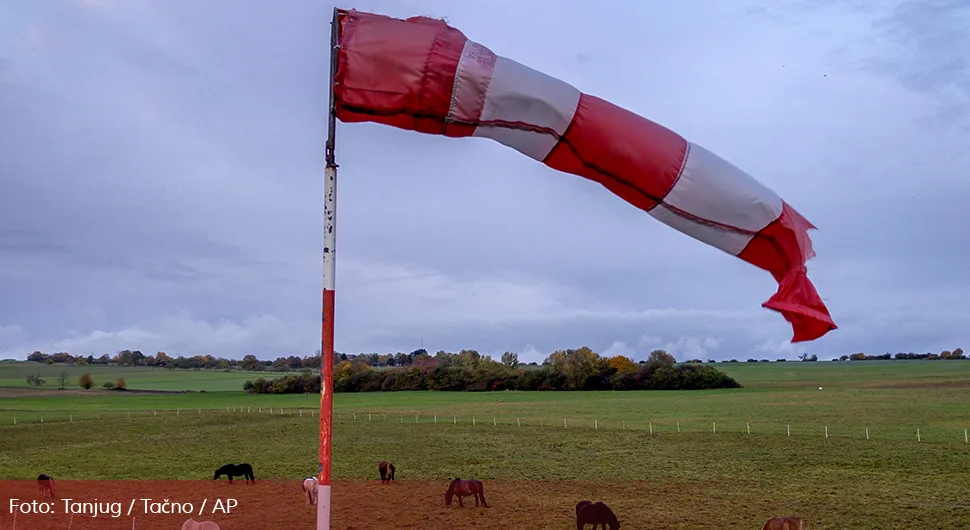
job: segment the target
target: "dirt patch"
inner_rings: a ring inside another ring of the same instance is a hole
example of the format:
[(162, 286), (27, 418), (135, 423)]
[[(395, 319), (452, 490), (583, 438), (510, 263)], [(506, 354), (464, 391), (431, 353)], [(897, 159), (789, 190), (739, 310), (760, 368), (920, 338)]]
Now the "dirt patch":
[(134, 395), (167, 394), (174, 394), (187, 393), (187, 391), (149, 390), (128, 389), (123, 391), (96, 389), (85, 390), (79, 389), (38, 389), (23, 387), (0, 387), (0, 398), (17, 397), (38, 397), (61, 396), (102, 396), (109, 395), (113, 396)]
[[(506, 530), (575, 528), (575, 504), (581, 500), (604, 501), (615, 512), (624, 528), (711, 528), (710, 521), (718, 521), (717, 529), (759, 528), (766, 518), (749, 504), (747, 514), (725, 513), (725, 495), (712, 496), (704, 505), (677, 503), (677, 498), (698, 498), (697, 486), (643, 481), (614, 483), (566, 481), (484, 481), (485, 497), (490, 507), (476, 507), (473, 498), (464, 498), (464, 506), (446, 506), (444, 495), (449, 481), (397, 481), (387, 485), (376, 481), (338, 481), (333, 484), (331, 522), (332, 530), (435, 529), (465, 530), (474, 529), (501, 529)], [(300, 481), (258, 481), (248, 486), (239, 478), (232, 485), (223, 481), (56, 481), (57, 497), (49, 514), (30, 513), (30, 507), (24, 504), (15, 527), (36, 530), (60, 530), (70, 525), (73, 530), (127, 529), (134, 517), (137, 530), (178, 529), (187, 518), (216, 521), (222, 528), (313, 528), (317, 507), (307, 505)], [(0, 494), (19, 504), (40, 499), (35, 481), (0, 481)], [(69, 509), (64, 498), (74, 503), (97, 501), (105, 505), (100, 516)], [(179, 502), (179, 511), (147, 512), (146, 500)], [(0, 528), (11, 528), (13, 516), (0, 509)], [(234, 507), (229, 511), (215, 509), (220, 504)], [(187, 510), (180, 509), (183, 503), (190, 503)]]

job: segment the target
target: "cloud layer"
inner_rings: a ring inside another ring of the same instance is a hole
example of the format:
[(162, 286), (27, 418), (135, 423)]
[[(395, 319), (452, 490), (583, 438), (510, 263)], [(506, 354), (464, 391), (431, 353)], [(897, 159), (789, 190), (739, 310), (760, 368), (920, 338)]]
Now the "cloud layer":
[[(779, 315), (760, 308), (776, 287), (768, 274), (665, 227), (593, 183), (555, 172), (489, 140), (432, 137), (366, 124), (338, 124), (337, 350), (350, 352), (477, 349), (486, 354), (517, 350), (523, 360), (539, 360), (554, 349), (587, 345), (600, 352), (641, 357), (662, 346), (681, 358), (775, 358), (809, 351), (823, 358), (855, 352), (932, 351), (970, 345), (965, 293), (970, 292), (969, 235), (962, 225), (970, 187), (963, 168), (970, 167), (970, 68), (966, 59), (968, 7), (962, 2), (882, 3), (772, 2), (770, 8), (720, 2), (661, 6), (630, 2), (612, 9), (624, 16), (590, 17), (587, 2), (549, 2), (374, 1), (340, 5), (403, 17), (419, 14), (440, 16), (491, 49), (664, 124), (742, 167), (784, 197), (821, 229), (813, 234), (818, 255), (808, 269), (841, 329), (807, 345), (790, 345), (790, 328)], [(325, 139), (330, 5), (309, 0), (180, 2), (76, 0), (67, 3), (11, 2), (0, 7), (0, 235), (0, 357), (22, 358), (35, 349), (87, 354), (130, 349), (227, 356), (308, 354), (319, 348), (323, 144)]]

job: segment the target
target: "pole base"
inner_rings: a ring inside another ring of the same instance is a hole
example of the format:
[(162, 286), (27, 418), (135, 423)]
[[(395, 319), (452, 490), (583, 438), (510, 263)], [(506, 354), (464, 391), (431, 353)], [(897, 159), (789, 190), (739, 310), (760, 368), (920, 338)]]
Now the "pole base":
[(316, 530), (330, 530), (331, 486), (329, 485), (318, 484), (317, 491), (317, 517)]

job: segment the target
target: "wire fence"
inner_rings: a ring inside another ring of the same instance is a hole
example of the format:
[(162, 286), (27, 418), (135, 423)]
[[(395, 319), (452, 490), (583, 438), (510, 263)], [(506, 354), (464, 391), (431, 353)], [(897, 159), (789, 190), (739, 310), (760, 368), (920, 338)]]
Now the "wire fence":
[[(334, 422), (340, 424), (366, 424), (376, 422), (405, 424), (507, 428), (566, 429), (640, 431), (648, 435), (694, 434), (727, 435), (739, 434), (765, 436), (848, 438), (871, 440), (897, 440), (910, 439), (916, 442), (949, 443), (958, 441), (970, 445), (970, 429), (930, 425), (921, 427), (913, 426), (876, 424), (870, 427), (863, 424), (848, 425), (844, 422), (820, 423), (811, 422), (743, 421), (732, 419), (725, 421), (687, 419), (680, 421), (668, 419), (631, 419), (577, 417), (527, 416), (448, 414), (422, 412), (334, 411)], [(211, 417), (215, 415), (253, 415), (317, 419), (320, 411), (312, 408), (228, 406), (223, 408), (163, 409), (120, 410), (116, 409), (86, 410), (0, 410), (0, 426), (45, 424), (81, 423), (110, 420), (115, 421)]]

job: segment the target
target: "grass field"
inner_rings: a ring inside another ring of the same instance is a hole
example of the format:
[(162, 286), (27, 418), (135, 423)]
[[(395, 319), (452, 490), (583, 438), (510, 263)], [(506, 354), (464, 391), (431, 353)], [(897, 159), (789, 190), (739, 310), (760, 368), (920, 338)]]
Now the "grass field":
[[(402, 481), (423, 481), (472, 476), (500, 484), (497, 498), (519, 499), (515, 484), (527, 484), (533, 493), (546, 483), (551, 490), (589, 487), (610, 504), (624, 507), (624, 528), (706, 528), (703, 517), (715, 517), (719, 528), (758, 528), (770, 514), (797, 513), (807, 518), (811, 528), (970, 528), (970, 449), (963, 432), (970, 424), (970, 362), (952, 361), (849, 362), (718, 364), (745, 386), (741, 389), (691, 392), (520, 392), (464, 393), (419, 392), (340, 394), (335, 396), (334, 477), (346, 481), (373, 480), (378, 460), (392, 459)], [(58, 367), (2, 363), (0, 384), (15, 387), (0, 390), (1, 479), (35, 478), (42, 469), (61, 479), (135, 479), (142, 468), (158, 479), (207, 479), (219, 464), (233, 460), (252, 463), (259, 478), (297, 479), (316, 472), (318, 395), (245, 395), (240, 386), (253, 373), (88, 367), (97, 383), (124, 376), (131, 390), (207, 390), (202, 393), (147, 393), (74, 390), (56, 391)], [(31, 369), (46, 369), (47, 390), (24, 389), (24, 378)], [(646, 500), (633, 498), (649, 490)]]

